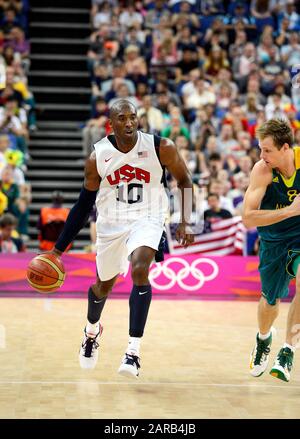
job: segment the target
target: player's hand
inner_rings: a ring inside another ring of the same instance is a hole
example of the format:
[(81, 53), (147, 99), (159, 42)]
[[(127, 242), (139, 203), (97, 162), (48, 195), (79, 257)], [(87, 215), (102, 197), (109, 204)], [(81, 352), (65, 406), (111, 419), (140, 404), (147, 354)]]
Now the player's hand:
[(52, 250), (43, 252), (38, 254), (41, 254), (39, 255), (48, 254), (52, 254), (59, 258), (61, 257), (62, 253), (62, 252), (58, 250), (54, 247)]
[(296, 216), (300, 215), (300, 194), (298, 194), (294, 199), (290, 206), (288, 206), (289, 211), (291, 212), (291, 216)]
[(180, 223), (176, 231), (175, 235), (176, 239), (179, 244), (184, 246), (184, 248), (187, 248), (190, 244), (194, 242), (194, 235), (192, 231), (191, 227), (184, 223)]

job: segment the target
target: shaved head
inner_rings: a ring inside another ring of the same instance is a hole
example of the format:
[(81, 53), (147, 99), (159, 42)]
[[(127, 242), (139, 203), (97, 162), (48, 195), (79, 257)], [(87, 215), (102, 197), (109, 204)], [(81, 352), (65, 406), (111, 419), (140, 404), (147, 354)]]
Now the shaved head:
[(127, 110), (132, 111), (135, 113), (137, 113), (137, 111), (134, 105), (129, 101), (125, 99), (120, 99), (114, 103), (110, 109), (110, 115), (109, 115), (111, 119), (115, 117), (120, 113)]

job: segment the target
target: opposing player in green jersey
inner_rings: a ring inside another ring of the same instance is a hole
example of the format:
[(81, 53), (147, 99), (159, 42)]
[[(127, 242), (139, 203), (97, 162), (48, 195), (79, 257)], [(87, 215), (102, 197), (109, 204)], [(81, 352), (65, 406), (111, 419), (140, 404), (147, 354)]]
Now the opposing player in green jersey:
[(262, 288), (262, 295), (258, 308), (258, 321), (259, 331), (256, 337), (256, 343), (251, 355), (250, 368), (251, 375), (257, 377), (262, 375), (267, 368), (272, 340), (273, 329), (272, 325), (278, 314), (280, 300), (288, 295), (288, 287), (292, 278), (296, 278), (296, 292), (289, 309), (285, 342), (279, 352), (270, 373), (273, 376), (289, 382), (296, 347), (299, 340), (300, 324), (300, 181), (300, 147), (293, 147), (293, 133), (288, 123), (283, 120), (271, 119), (258, 128), (257, 133), (261, 152), (259, 161), (255, 164), (251, 173), (250, 183), (244, 198), (243, 220), (246, 227), (257, 227), (260, 238), (259, 266)]

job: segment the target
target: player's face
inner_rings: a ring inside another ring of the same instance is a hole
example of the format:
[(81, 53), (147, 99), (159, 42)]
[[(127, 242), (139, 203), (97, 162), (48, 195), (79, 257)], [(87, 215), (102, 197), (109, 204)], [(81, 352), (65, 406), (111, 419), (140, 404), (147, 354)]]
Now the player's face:
[(130, 140), (134, 139), (136, 136), (138, 125), (138, 120), (137, 115), (134, 109), (127, 108), (121, 111), (112, 118), (111, 121), (112, 127), (115, 135), (125, 139)]
[(260, 150), (260, 159), (264, 160), (264, 161), (269, 167), (274, 168), (278, 167), (282, 164), (283, 156), (287, 150), (284, 145), (280, 150), (275, 146), (272, 138), (270, 137), (266, 137), (265, 139), (261, 140), (259, 144)]

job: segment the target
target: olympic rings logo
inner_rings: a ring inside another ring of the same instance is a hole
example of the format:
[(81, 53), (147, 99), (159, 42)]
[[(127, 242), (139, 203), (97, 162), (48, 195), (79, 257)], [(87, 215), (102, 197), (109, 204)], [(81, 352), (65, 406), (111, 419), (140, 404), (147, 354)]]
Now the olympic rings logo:
[[(178, 257), (172, 257), (167, 260), (159, 264), (157, 264), (150, 270), (149, 279), (152, 286), (160, 290), (167, 290), (172, 288), (176, 283), (183, 289), (189, 291), (194, 291), (200, 289), (206, 281), (210, 281), (216, 278), (219, 272), (219, 268), (215, 261), (207, 258), (199, 258), (195, 260), (190, 265), (185, 259)], [(212, 270), (209, 275), (205, 275), (198, 266), (201, 264), (208, 264)], [(160, 284), (155, 280), (163, 274), (170, 281), (166, 284)], [(183, 281), (191, 276), (198, 281), (196, 284), (192, 285), (187, 284)], [(169, 266), (175, 263), (181, 264), (182, 267), (177, 272)]]

